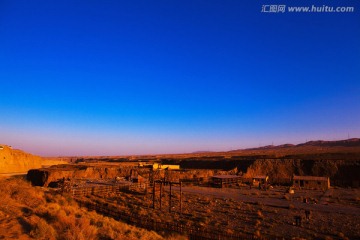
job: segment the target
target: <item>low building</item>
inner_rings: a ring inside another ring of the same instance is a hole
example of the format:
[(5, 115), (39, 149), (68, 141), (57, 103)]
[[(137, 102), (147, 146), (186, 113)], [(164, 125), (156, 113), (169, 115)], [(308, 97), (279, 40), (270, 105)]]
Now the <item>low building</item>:
[(234, 184), (240, 183), (242, 179), (242, 177), (237, 175), (216, 175), (212, 177), (212, 184), (214, 187), (218, 187), (220, 188), (228, 186)]
[(329, 177), (325, 177), (309, 176), (295, 176), (294, 174), (293, 179), (293, 186), (294, 188), (303, 189), (318, 189), (325, 190), (330, 188), (330, 181)]
[(153, 166), (153, 170), (159, 170), (157, 169), (164, 170), (166, 169), (171, 170), (180, 170), (180, 165), (165, 165), (157, 163), (154, 163)]

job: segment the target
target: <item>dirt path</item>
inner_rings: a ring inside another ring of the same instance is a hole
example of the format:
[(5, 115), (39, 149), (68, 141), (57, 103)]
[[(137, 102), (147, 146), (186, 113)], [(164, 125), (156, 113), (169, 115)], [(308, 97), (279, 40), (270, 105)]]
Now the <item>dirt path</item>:
[[(247, 190), (237, 189), (231, 189), (225, 188), (221, 189), (197, 187), (183, 187), (182, 190), (185, 193), (189, 193), (214, 196), (220, 198), (227, 198), (236, 200), (252, 204), (261, 204), (274, 207), (285, 208), (289, 208), (290, 204), (297, 209), (316, 211), (331, 212), (349, 215), (353, 215), (360, 216), (360, 208), (356, 207), (332, 203), (328, 203), (328, 198), (332, 193), (332, 191), (326, 192), (319, 204), (309, 203), (304, 203), (299, 201), (293, 200), (287, 200), (279, 198), (279, 196), (275, 197), (271, 196), (272, 189), (266, 192), (252, 189), (248, 191), (250, 192), (259, 193), (253, 196), (251, 195), (245, 195), (243, 192)], [(173, 187), (174, 191), (179, 191), (179, 187)], [(268, 193), (265, 196), (264, 193)]]
[(326, 204), (328, 204), (330, 200), (330, 196), (334, 195), (333, 194), (333, 189), (328, 189), (320, 199), (319, 203), (322, 204), (328, 205)]

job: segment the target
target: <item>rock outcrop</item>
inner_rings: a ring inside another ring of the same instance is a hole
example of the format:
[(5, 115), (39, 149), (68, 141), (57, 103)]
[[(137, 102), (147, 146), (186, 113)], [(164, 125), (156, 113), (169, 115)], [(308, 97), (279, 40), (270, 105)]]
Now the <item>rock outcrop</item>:
[(4, 145), (0, 144), (0, 173), (19, 173), (26, 172), (30, 169), (36, 168), (40, 168), (42, 163), (42, 161), (41, 157), (26, 153), (20, 150), (14, 149), (6, 145)]
[(48, 187), (60, 180), (64, 178), (68, 179), (112, 179), (116, 177), (124, 177), (129, 176), (131, 171), (132, 167), (122, 166), (109, 166), (105, 165), (97, 166), (93, 166), (78, 164), (68, 164), (62, 165), (53, 166), (49, 168), (33, 169), (29, 170), (27, 175), (27, 179), (32, 182), (33, 185), (38, 186), (43, 186)]

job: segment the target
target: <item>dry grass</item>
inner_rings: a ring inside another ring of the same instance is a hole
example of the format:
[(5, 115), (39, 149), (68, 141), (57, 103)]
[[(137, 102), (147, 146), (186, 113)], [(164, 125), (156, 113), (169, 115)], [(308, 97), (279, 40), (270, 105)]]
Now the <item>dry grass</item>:
[(260, 210), (257, 211), (257, 216), (261, 219), (265, 218), (264, 217), (264, 216)]
[[(162, 204), (162, 210), (160, 210), (159, 202), (156, 202), (156, 209), (152, 209), (152, 194), (145, 195), (123, 192), (119, 194), (112, 194), (84, 197), (85, 201), (104, 204), (121, 212), (132, 214), (157, 221), (178, 223), (193, 227), (219, 229), (225, 233), (244, 233), (260, 239), (272, 239), (277, 236), (280, 240), (282, 236), (295, 237), (304, 237), (308, 239), (323, 239), (327, 236), (338, 236), (334, 239), (353, 239), (358, 236), (357, 231), (359, 224), (353, 216), (319, 211), (312, 211), (310, 224), (305, 223), (301, 228), (292, 224), (296, 215), (304, 216), (304, 210), (296, 207), (298, 202), (306, 196), (309, 200), (308, 206), (318, 206), (312, 203), (322, 195), (318, 191), (306, 192), (298, 191), (287, 200), (282, 198), (284, 189), (276, 189), (276, 194), (265, 194), (261, 191), (257, 191), (258, 195), (249, 195), (245, 198), (253, 197), (254, 201), (246, 203), (236, 198), (243, 195), (240, 190), (226, 189), (227, 192), (234, 192), (233, 197), (219, 195), (225, 192), (225, 189), (210, 189), (208, 194), (202, 194), (183, 192), (183, 211), (180, 215), (179, 200), (180, 195), (177, 191), (173, 193), (172, 213), (168, 213), (169, 191), (165, 188)], [(0, 182), (0, 193), (2, 197), (0, 201), (0, 238), (13, 238), (18, 239), (24, 236), (39, 239), (160, 239), (187, 239), (183, 236), (173, 235), (162, 235), (136, 228), (78, 207), (77, 203), (71, 198), (46, 192), (39, 188), (34, 188), (22, 180), (14, 179), (10, 181), (4, 180)], [(349, 193), (348, 189), (339, 189), (333, 193), (332, 198), (340, 197), (344, 201), (355, 204), (359, 194)], [(283, 201), (284, 206), (279, 208), (268, 205), (263, 200), (271, 201), (271, 199)], [(12, 225), (17, 224), (17, 228), (8, 226), (5, 222), (10, 220), (12, 215)], [(198, 190), (195, 186), (192, 190)]]
[[(27, 182), (21, 179), (0, 179), (0, 214), (1, 218), (0, 223), (0, 239), (16, 238), (55, 239), (72, 239), (76, 240), (103, 239), (141, 239), (146, 240), (159, 239), (163, 239), (163, 237), (154, 232), (134, 227), (110, 218), (105, 217), (94, 212), (90, 212), (83, 208), (79, 208), (77, 204), (73, 199), (59, 195), (46, 192), (42, 189), (33, 187)], [(174, 235), (170, 239), (181, 239), (181, 237)]]

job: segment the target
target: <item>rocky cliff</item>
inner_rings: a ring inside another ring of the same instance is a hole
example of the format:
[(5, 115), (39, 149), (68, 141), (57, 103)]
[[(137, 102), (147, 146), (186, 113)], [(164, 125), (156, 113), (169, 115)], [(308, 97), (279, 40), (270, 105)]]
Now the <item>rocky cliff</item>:
[(283, 184), (290, 181), (288, 180), (294, 175), (322, 176), (329, 177), (332, 185), (347, 187), (359, 187), (360, 179), (360, 160), (315, 160), (293, 159), (258, 159), (248, 168), (244, 176), (250, 178), (257, 175), (265, 175), (269, 176), (270, 182), (277, 184)]
[(129, 176), (131, 171), (132, 167), (124, 167), (103, 165), (101, 166), (93, 166), (83, 165), (69, 164), (67, 165), (61, 165), (53, 166), (49, 168), (33, 169), (28, 171), (27, 178), (33, 185), (40, 186), (51, 186), (61, 179), (79, 179), (83, 178), (94, 179), (112, 179), (116, 177), (124, 177)]
[(33, 154), (26, 153), (20, 150), (14, 149), (6, 145), (4, 145), (0, 144), (0, 173), (15, 173), (26, 172), (30, 169), (36, 168), (40, 168), (42, 163), (42, 161), (41, 157), (32, 155)]

